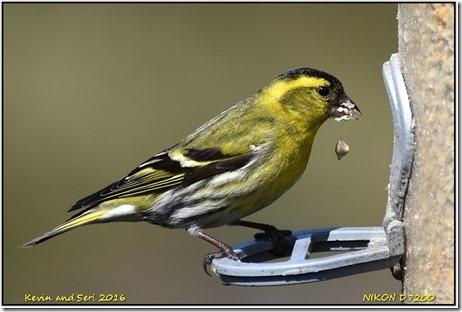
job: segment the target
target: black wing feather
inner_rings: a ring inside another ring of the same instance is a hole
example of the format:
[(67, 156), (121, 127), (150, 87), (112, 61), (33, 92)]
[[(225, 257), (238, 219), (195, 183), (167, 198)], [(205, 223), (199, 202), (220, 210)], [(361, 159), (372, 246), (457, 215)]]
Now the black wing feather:
[(157, 170), (164, 170), (172, 173), (173, 174), (178, 174), (184, 172), (184, 168), (182, 168), (178, 162), (171, 159), (166, 152), (162, 152), (149, 159), (141, 165), (130, 172), (128, 175), (121, 179), (92, 194), (85, 197), (75, 203), (67, 212), (71, 212), (83, 208), (88, 208), (93, 207), (107, 200), (123, 196), (122, 192), (129, 193), (124, 196), (132, 195), (134, 190), (139, 189), (156, 182), (156, 180), (148, 179), (144, 176), (134, 179), (131, 178), (141, 171), (150, 168)]
[(252, 156), (251, 154), (246, 154), (220, 161), (214, 162), (210, 164), (201, 167), (193, 168), (185, 174), (182, 184), (184, 186), (190, 185), (200, 180), (202, 180), (224, 172), (236, 170), (244, 166), (251, 160)]
[[(83, 213), (89, 209), (105, 201), (112, 199), (142, 194), (150, 192), (162, 192), (179, 185), (186, 186), (221, 173), (238, 169), (246, 165), (252, 159), (252, 154), (232, 155), (224, 155), (218, 147), (206, 149), (186, 149), (184, 154), (189, 158), (196, 161), (201, 161), (212, 162), (202, 166), (192, 167), (182, 167), (179, 162), (171, 159), (166, 151), (160, 153), (149, 159), (133, 170), (125, 177), (90, 195), (76, 202), (68, 211), (71, 212), (80, 209), (85, 209), (72, 217), (71, 219)], [(158, 175), (159, 171), (168, 172), (167, 177)]]

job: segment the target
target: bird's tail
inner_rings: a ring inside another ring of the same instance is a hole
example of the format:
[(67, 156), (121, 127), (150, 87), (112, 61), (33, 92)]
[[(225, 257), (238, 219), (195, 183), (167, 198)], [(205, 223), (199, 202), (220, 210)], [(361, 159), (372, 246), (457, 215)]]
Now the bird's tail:
[(19, 247), (26, 248), (32, 247), (55, 236), (76, 228), (85, 225), (98, 222), (108, 211), (103, 209), (99, 209), (97, 210), (90, 210), (87, 212), (70, 219), (64, 223), (48, 232), (40, 236)]

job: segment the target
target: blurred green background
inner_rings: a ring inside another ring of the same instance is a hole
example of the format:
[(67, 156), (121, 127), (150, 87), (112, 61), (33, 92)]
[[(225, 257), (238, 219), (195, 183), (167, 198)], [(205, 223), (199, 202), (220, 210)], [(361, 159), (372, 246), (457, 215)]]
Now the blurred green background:
[[(341, 79), (348, 94), (362, 110), (364, 119), (345, 123), (328, 121), (318, 133), (307, 170), (299, 182), (277, 202), (246, 219), (295, 230), (333, 226), (381, 226), (385, 208), (393, 134), (391, 115), (380, 68), (397, 49), (397, 6), (393, 4), (8, 4), (3, 4), (4, 28), (4, 110), (3, 304), (23, 304), (25, 294), (46, 295), (97, 294), (125, 294), (127, 304), (343, 304), (362, 303), (363, 294), (400, 292), (401, 285), (385, 270), (323, 282), (285, 287), (247, 288), (221, 285), (219, 279), (207, 276), (201, 268), (203, 255), (214, 250), (211, 245), (191, 237), (184, 230), (169, 230), (143, 223), (115, 223), (89, 226), (72, 231), (31, 249), (22, 249), (18, 246), (61, 223), (71, 216), (65, 212), (77, 200), (120, 178), (152, 155), (172, 145), (206, 121), (235, 103), (249, 96), (287, 69), (304, 66), (325, 70)], [(252, 239), (254, 231), (245, 228), (224, 226), (207, 232), (232, 245)], [(333, 149), (340, 136), (351, 146), (351, 152), (339, 162)]]

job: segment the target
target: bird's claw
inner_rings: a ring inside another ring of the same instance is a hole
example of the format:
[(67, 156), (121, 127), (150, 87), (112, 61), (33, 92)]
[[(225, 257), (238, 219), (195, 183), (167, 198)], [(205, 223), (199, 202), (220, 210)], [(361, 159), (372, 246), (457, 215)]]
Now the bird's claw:
[(235, 252), (229, 247), (226, 247), (221, 250), (222, 251), (206, 254), (203, 261), (203, 268), (206, 274), (210, 276), (212, 276), (211, 275), (208, 270), (208, 266), (211, 265), (213, 260), (216, 259), (227, 257), (232, 260), (236, 261), (240, 261), (239, 258)]

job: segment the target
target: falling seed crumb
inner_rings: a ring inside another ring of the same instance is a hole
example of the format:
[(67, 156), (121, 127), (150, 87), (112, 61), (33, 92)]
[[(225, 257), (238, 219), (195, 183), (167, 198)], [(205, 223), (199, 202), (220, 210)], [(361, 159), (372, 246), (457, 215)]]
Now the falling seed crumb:
[(335, 148), (335, 152), (337, 156), (338, 160), (339, 160), (343, 157), (348, 153), (350, 149), (348, 145), (340, 138), (337, 143)]

